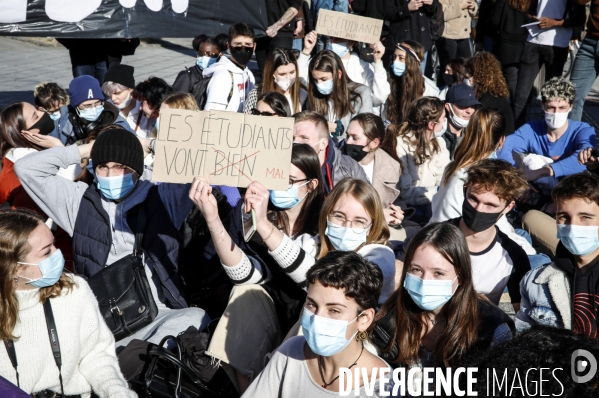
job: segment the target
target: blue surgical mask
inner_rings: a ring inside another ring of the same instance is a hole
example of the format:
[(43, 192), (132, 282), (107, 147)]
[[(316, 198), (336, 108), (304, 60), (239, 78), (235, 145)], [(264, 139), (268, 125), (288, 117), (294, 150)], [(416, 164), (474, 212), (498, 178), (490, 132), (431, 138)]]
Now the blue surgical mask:
[(310, 348), (316, 354), (325, 357), (331, 356), (340, 352), (347, 347), (357, 332), (349, 339), (345, 338), (348, 325), (356, 320), (363, 312), (351, 321), (337, 320), (319, 316), (304, 308), (301, 321), (304, 337)]
[(48, 113), (50, 117), (53, 121), (56, 121), (60, 119), (61, 115), (60, 111), (55, 111), (57, 112)]
[(320, 83), (316, 83), (317, 89), (322, 95), (329, 95), (332, 93), (333, 89), (333, 79), (331, 79)]
[(82, 110), (78, 108), (76, 108), (79, 116), (84, 119), (92, 122), (97, 120), (99, 116), (100, 116), (104, 109), (104, 108), (103, 104), (102, 106), (96, 107), (90, 109), (86, 109)]
[(87, 171), (92, 174), (95, 178), (95, 171), (93, 165), (93, 160), (91, 159), (89, 159), (88, 164), (86, 167)]
[(160, 117), (159, 115), (156, 119), (155, 126), (156, 130), (159, 131), (159, 127)]
[(217, 58), (212, 58), (207, 56), (203, 56), (201, 57), (197, 57), (196, 61), (196, 65), (202, 70), (206, 69), (207, 68), (216, 62)]
[(307, 193), (300, 199), (298, 196), (298, 187), (306, 185), (311, 181), (307, 181), (307, 182), (301, 185), (293, 185), (290, 189), (283, 191), (270, 191), (270, 199), (273, 205), (281, 209), (289, 209), (294, 207), (300, 203), (307, 195)]
[(406, 68), (406, 64), (402, 62), (398, 61), (394, 61), (392, 65), (392, 68), (393, 74), (399, 77), (402, 76), (405, 71)]
[(101, 177), (96, 175), (98, 188), (104, 197), (111, 200), (118, 200), (124, 198), (132, 191), (135, 186), (132, 173), (128, 173), (120, 176), (108, 177)]
[[(18, 264), (31, 265), (37, 265), (39, 268), (42, 275), (39, 279), (26, 282), (37, 288), (42, 288), (52, 286), (58, 281), (63, 272), (65, 261), (62, 253), (60, 249), (58, 249), (48, 257), (37, 264), (22, 262), (18, 262)], [(21, 277), (27, 279), (26, 277), (20, 276)]]
[(450, 300), (454, 293), (452, 285), (457, 278), (457, 277), (453, 280), (425, 280), (408, 273), (407, 274), (403, 286), (408, 292), (415, 303), (422, 309), (428, 311), (434, 310), (442, 306)]
[(595, 251), (599, 246), (599, 226), (585, 226), (575, 225), (557, 224), (557, 236), (568, 251), (574, 255), (579, 256), (585, 256)]
[(498, 151), (497, 149), (495, 150), (489, 155), (489, 159), (498, 159), (497, 153)]
[(341, 58), (343, 58), (348, 52), (347, 43), (345, 42), (341, 42), (339, 43), (331, 43), (331, 47), (330, 49)]
[(357, 233), (351, 228), (340, 226), (327, 222), (327, 226), (325, 233), (336, 250), (349, 251), (353, 251), (366, 242), (369, 228), (363, 229), (361, 232)]

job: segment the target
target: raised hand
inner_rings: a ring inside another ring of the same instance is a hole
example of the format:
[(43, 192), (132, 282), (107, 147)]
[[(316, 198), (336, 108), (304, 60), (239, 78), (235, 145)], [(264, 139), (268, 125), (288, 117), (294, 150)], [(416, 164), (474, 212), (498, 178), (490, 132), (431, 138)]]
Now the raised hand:
[(210, 185), (208, 180), (202, 177), (194, 177), (189, 193), (189, 197), (195, 205), (201, 212), (204, 216), (208, 224), (219, 220), (217, 201), (212, 193), (212, 188)]
[(59, 146), (64, 146), (61, 141), (57, 138), (52, 136), (39, 134), (39, 129), (33, 129), (31, 130), (22, 130), (22, 135), (30, 142), (44, 148), (51, 148)]

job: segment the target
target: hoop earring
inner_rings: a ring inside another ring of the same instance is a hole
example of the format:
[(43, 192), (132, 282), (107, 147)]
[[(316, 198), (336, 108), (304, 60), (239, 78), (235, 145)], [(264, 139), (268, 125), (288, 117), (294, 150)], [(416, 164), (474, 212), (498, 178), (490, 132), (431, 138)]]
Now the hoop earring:
[(368, 333), (366, 331), (362, 331), (357, 333), (356, 338), (357, 341), (361, 341), (362, 342), (367, 340), (368, 338)]

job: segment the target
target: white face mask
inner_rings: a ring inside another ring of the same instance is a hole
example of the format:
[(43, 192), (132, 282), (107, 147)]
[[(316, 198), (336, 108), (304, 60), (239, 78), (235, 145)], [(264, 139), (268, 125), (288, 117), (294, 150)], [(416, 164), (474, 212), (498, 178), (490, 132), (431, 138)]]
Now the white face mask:
[(552, 129), (558, 129), (564, 126), (568, 119), (569, 112), (559, 113), (554, 113), (546, 112), (545, 110), (545, 120), (548, 127)]
[(294, 78), (277, 80), (276, 76), (275, 79), (275, 84), (282, 90), (286, 92), (288, 91), (290, 87), (294, 84), (296, 79)]
[(463, 81), (463, 83), (469, 86), (472, 86), (472, 83), (471, 78), (464, 78)]
[(456, 127), (461, 129), (466, 128), (469, 122), (469, 120), (460, 118), (454, 113), (452, 104), (451, 103), (449, 107), (450, 109), (450, 113), (449, 117), (451, 120), (452, 124)]
[(116, 105), (118, 109), (122, 110), (123, 109), (127, 107), (130, 103), (132, 99), (131, 94), (132, 93), (128, 92), (128, 96), (125, 101), (118, 105)]
[(442, 125), (442, 129), (439, 131), (434, 131), (435, 138), (436, 137), (440, 137), (446, 132), (448, 125), (448, 119), (446, 118)]

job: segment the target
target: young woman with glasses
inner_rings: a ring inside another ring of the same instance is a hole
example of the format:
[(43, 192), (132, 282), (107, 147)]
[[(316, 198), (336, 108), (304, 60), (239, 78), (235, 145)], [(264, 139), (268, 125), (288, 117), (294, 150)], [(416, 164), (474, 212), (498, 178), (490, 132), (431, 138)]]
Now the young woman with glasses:
[(256, 105), (250, 112), (253, 115), (266, 116), (287, 117), (291, 117), (291, 111), (287, 100), (284, 95), (278, 92), (270, 91), (272, 92), (264, 92), (258, 97)]

